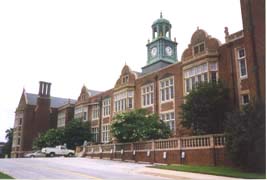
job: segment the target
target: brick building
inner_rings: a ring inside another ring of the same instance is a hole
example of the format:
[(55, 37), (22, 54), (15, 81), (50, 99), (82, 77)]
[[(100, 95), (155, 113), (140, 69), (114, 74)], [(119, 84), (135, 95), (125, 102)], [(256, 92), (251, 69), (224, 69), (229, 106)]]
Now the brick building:
[[(87, 89), (87, 87), (83, 86), (77, 101), (50, 97), (50, 83), (40, 82), (40, 91), (38, 96), (23, 91), (19, 105), (16, 111), (15, 126), (15, 132), (13, 148), (13, 157), (18, 155), (24, 151), (30, 150), (32, 139), (42, 132), (53, 127), (62, 127), (72, 118), (80, 118), (84, 121), (89, 121), (93, 140), (97, 143), (109, 143), (112, 139), (109, 130), (112, 118), (116, 113), (128, 111), (138, 108), (146, 108), (151, 112), (159, 114), (161, 118), (168, 124), (172, 131), (174, 136), (179, 136), (188, 135), (190, 131), (181, 126), (179, 116), (180, 106), (183, 102), (183, 97), (189, 93), (196, 85), (198, 82), (222, 80), (229, 89), (232, 102), (235, 108), (238, 108), (254, 99), (259, 99), (265, 101), (265, 0), (254, 1), (250, 0), (241, 0), (241, 6), (243, 25), (243, 30), (230, 34), (227, 27), (225, 29), (225, 43), (222, 43), (217, 39), (211, 36), (204, 30), (199, 28), (193, 33), (188, 47), (184, 50), (180, 61), (177, 61), (177, 44), (175, 38), (172, 40), (171, 31), (171, 23), (161, 15), (152, 25), (152, 40), (147, 43), (147, 62), (140, 73), (132, 70), (126, 64), (122, 69), (121, 74), (112, 89), (102, 92)], [(58, 99), (61, 103), (55, 104)], [(42, 90), (47, 91), (47, 93), (42, 93)]]
[(37, 137), (41, 133), (46, 131), (51, 128), (56, 128), (58, 121), (62, 121), (58, 118), (63, 112), (65, 115), (64, 117), (66, 122), (73, 118), (73, 108), (76, 100), (68, 99), (64, 98), (52, 97), (50, 95), (51, 83), (41, 81), (39, 85), (39, 93), (37, 94), (27, 93), (24, 88), (17, 108), (15, 112), (14, 131), (11, 157), (20, 157), (26, 152), (32, 150), (32, 143), (33, 139)]

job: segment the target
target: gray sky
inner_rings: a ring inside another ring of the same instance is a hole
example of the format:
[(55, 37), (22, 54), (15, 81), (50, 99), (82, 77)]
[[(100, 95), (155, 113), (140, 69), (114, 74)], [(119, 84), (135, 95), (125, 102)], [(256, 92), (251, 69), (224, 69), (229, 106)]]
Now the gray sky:
[(13, 126), (14, 118), (14, 112), (18, 104), (23, 88), (32, 93), (38, 93), (39, 80), (52, 82), (51, 93), (54, 96), (77, 99), (84, 83), (90, 89), (103, 91), (112, 88), (120, 74), (122, 68), (126, 62), (132, 70), (140, 71), (146, 63), (146, 48), (147, 40), (152, 38), (151, 27), (154, 20), (158, 19), (162, 10), (163, 16), (172, 23), (172, 38), (176, 37), (178, 44), (178, 60), (182, 59), (181, 55), (190, 42), (191, 36), (198, 26), (209, 34), (224, 43), (224, 27), (228, 26), (229, 32), (233, 33), (242, 29), (241, 13), (239, 0), (189, 0), (185, 1), (177, 0), (134, 0), (129, 1), (121, 0), (100, 0), (94, 1), (82, 0), (78, 1), (70, 0), (48, 0), (44, 1), (28, 0), (24, 1), (19, 0), (15, 1), (0, 1), (0, 89), (0, 141), (4, 141), (5, 130)]

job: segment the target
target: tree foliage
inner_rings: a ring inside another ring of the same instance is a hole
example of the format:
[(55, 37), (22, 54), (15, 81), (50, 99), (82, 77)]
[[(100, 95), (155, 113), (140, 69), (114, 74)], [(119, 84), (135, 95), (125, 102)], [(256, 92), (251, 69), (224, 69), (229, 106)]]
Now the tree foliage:
[(120, 142), (133, 142), (142, 140), (146, 140), (163, 138), (167, 138), (170, 136), (171, 132), (168, 126), (161, 120), (159, 118), (156, 114), (152, 114), (148, 113), (148, 111), (144, 109), (138, 109), (131, 111), (118, 114), (114, 117), (114, 120), (111, 126), (111, 131), (114, 137)]
[(265, 125), (266, 121), (265, 114), (265, 104), (257, 102), (246, 106), (242, 110), (231, 113), (227, 116), (226, 125), (226, 140), (227, 138), (226, 145), (227, 151), (233, 162), (237, 165), (247, 170), (254, 171), (265, 171), (266, 161), (266, 139), (265, 134), (266, 136)]
[(88, 122), (83, 122), (79, 119), (74, 119), (67, 124), (65, 128), (50, 129), (44, 133), (34, 140), (33, 145), (33, 149), (39, 149), (45, 147), (52, 147), (58, 145), (62, 145), (66, 143), (68, 148), (73, 149), (78, 145), (82, 145), (85, 140), (90, 140), (91, 134), (90, 136), (89, 126)]
[(9, 128), (11, 129), (7, 129), (5, 132), (6, 134), (5, 139), (6, 137), (7, 141), (4, 146), (3, 149), (3, 155), (8, 155), (8, 157), (11, 157), (12, 146), (13, 138), (13, 132), (14, 132), (13, 128)]
[(86, 139), (86, 141), (89, 141), (91, 139), (90, 128), (89, 123), (87, 122), (82, 122), (82, 121), (78, 119), (79, 120), (74, 120), (68, 123), (65, 128), (64, 131), (65, 133), (64, 138), (68, 148), (73, 149), (77, 146), (82, 145)]
[(64, 129), (60, 128), (56, 129), (50, 129), (44, 133), (42, 133), (39, 137), (34, 140), (33, 145), (33, 149), (37, 149), (45, 147), (52, 147), (57, 145), (64, 144), (65, 141), (64, 136)]
[(229, 105), (228, 90), (224, 88), (222, 83), (220, 82), (211, 82), (201, 83), (188, 94), (185, 98), (185, 103), (181, 105), (181, 110), (182, 110), (181, 114), (182, 124), (184, 127), (191, 128), (194, 134), (205, 134), (220, 133), (224, 131), (224, 123), (225, 115), (230, 109)]

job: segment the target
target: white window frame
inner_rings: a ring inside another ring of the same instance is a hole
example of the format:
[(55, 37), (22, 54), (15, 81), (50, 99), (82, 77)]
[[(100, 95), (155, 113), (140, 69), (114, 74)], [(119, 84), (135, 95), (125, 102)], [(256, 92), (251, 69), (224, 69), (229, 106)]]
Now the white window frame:
[(91, 130), (92, 139), (94, 142), (98, 142), (99, 134), (99, 128), (97, 127), (92, 127)]
[(103, 117), (109, 117), (110, 115), (111, 98), (107, 98), (103, 100), (102, 103), (102, 113)]
[(74, 114), (75, 118), (80, 118), (80, 116), (79, 116), (81, 112), (82, 114), (82, 107), (80, 106), (76, 107), (75, 106)]
[[(185, 95), (190, 93), (190, 92), (199, 82), (199, 76), (201, 76), (201, 82), (205, 82), (206, 80), (208, 83), (211, 79), (211, 72), (216, 72), (216, 82), (218, 79), (218, 62), (212, 61), (214, 62), (206, 62), (187, 69), (183, 71), (184, 79), (184, 93)], [(189, 83), (189, 87), (187, 90), (187, 79)], [(207, 79), (205, 80), (205, 74)], [(193, 83), (193, 79), (194, 77), (194, 81)]]
[[(171, 76), (171, 77), (166, 78), (159, 81), (159, 83), (160, 89), (159, 87), (160, 93), (160, 102), (163, 103), (171, 101), (173, 101), (173, 100), (175, 96), (175, 87), (174, 82), (175, 84), (174, 77), (175, 76)], [(172, 81), (172, 85), (171, 83)], [(164, 100), (163, 98), (164, 96)]]
[[(239, 66), (239, 75), (241, 79), (244, 79), (248, 77), (247, 65), (246, 60), (246, 55), (245, 48), (241, 48), (237, 49), (237, 58)], [(244, 61), (245, 71), (245, 75), (242, 75), (241, 66), (241, 62)], [(240, 57), (240, 53), (239, 53), (242, 49), (244, 52), (244, 56), (242, 57)]]
[(65, 111), (62, 111), (58, 113), (57, 122), (57, 127), (65, 127), (66, 123), (65, 125), (66, 121), (65, 119), (66, 117)]
[[(249, 104), (250, 100), (249, 94), (241, 94), (241, 103), (242, 105), (246, 105)], [(248, 96), (248, 102), (246, 104), (244, 101), (244, 96)]]
[[(203, 53), (201, 52), (205, 52), (205, 42), (201, 42), (199, 43), (195, 45), (194, 45), (192, 50), (194, 55), (197, 55)], [(203, 43), (204, 48), (203, 51), (200, 51), (200, 47)], [(198, 51), (196, 54), (195, 49), (196, 47), (198, 50)]]
[(150, 83), (150, 84), (145, 85), (141, 87), (141, 101), (142, 107), (148, 107), (153, 106), (154, 102), (154, 83)]
[(92, 121), (100, 119), (99, 118), (99, 105), (97, 104), (93, 105), (92, 106)]
[(108, 143), (109, 142), (109, 138), (110, 126), (109, 124), (104, 124), (103, 126), (102, 124), (101, 141), (103, 143)]
[[(174, 111), (162, 112), (160, 114), (160, 119), (164, 121), (169, 127), (172, 132), (175, 132), (176, 128), (175, 117), (175, 111), (173, 110)], [(172, 124), (174, 125), (171, 125)]]
[(122, 82), (120, 83), (125, 84), (129, 82), (129, 75), (126, 75), (122, 76), (122, 80), (121, 78)]
[[(114, 93), (114, 98), (113, 107), (114, 105), (113, 112), (115, 113), (120, 112), (124, 112), (128, 109), (133, 109), (134, 107), (134, 90), (128, 89), (124, 89), (124, 90)], [(131, 104), (131, 108), (130, 106)]]

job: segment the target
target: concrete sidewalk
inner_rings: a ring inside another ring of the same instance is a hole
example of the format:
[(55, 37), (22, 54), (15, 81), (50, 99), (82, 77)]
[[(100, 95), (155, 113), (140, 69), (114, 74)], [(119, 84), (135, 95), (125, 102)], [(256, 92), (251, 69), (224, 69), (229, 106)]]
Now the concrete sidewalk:
[(197, 179), (202, 180), (200, 179), (211, 180), (241, 180), (240, 178), (236, 178), (220, 176), (210, 175), (202, 174), (198, 173), (194, 173), (178, 171), (168, 170), (159, 169), (153, 168), (146, 167), (136, 170), (136, 172), (145, 174), (168, 178), (172, 179), (183, 180)]

